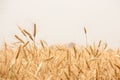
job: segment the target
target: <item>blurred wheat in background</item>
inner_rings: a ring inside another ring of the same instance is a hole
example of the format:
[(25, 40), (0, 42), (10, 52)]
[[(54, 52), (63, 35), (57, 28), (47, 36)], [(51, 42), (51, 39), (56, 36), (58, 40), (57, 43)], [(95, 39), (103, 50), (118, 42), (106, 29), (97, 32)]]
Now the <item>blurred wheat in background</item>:
[(18, 41), (11, 45), (8, 45), (5, 41), (0, 49), (0, 80), (120, 80), (120, 49), (116, 50), (111, 49), (107, 48), (107, 44), (103, 42), (100, 40), (99, 42), (92, 45), (88, 45), (87, 42), (87, 31), (85, 27), (84, 26), (84, 30), (86, 37), (86, 46), (79, 45), (71, 43), (71, 44), (58, 44), (50, 46), (48, 46), (46, 42), (43, 40), (36, 42), (35, 38), (36, 36), (36, 24), (34, 24), (34, 27), (33, 34), (26, 30), (21, 28), (22, 27), (18, 27), (20, 31), (26, 39), (25, 40), (20, 38), (19, 36), (15, 34), (15, 37), (17, 40)]

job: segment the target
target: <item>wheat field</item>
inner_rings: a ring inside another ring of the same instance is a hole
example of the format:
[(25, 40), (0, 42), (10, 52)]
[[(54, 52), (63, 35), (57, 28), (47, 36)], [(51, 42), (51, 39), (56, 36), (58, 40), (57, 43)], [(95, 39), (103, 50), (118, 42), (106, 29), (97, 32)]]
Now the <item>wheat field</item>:
[(34, 24), (34, 29), (32, 33), (20, 27), (18, 27), (20, 31), (20, 32), (26, 39), (24, 40), (21, 38), (16, 34), (15, 35), (16, 41), (18, 41), (11, 45), (13, 46), (6, 44), (8, 43), (4, 42), (0, 49), (0, 80), (120, 80), (120, 49), (115, 50), (113, 49), (107, 48), (107, 44), (102, 42), (101, 40), (98, 42), (92, 45), (88, 45), (87, 42), (87, 32), (86, 28), (84, 28), (84, 32), (86, 36), (86, 46), (78, 45), (76, 45), (72, 43), (68, 45), (66, 44), (58, 44), (50, 46), (48, 46), (46, 42), (43, 40), (36, 42), (35, 38), (36, 36), (36, 24)]

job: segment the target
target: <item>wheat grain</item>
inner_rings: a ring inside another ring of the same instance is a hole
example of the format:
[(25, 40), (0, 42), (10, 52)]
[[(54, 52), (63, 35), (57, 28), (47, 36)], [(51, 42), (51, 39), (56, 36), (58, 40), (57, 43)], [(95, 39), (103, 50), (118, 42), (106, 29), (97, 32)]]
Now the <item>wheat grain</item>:
[(16, 35), (15, 36), (16, 40), (17, 39), (24, 44), (24, 41)]
[(40, 40), (40, 42), (43, 48), (45, 48), (44, 44), (42, 40)]
[(19, 46), (16, 57), (15, 58), (17, 59), (20, 53), (21, 47), (22, 46)]
[(43, 60), (47, 62), (48, 61), (52, 60), (54, 57), (50, 57), (50, 58)]
[(108, 48), (107, 47), (107, 44), (105, 44), (104, 49)]
[(84, 33), (87, 34), (87, 31), (85, 27), (84, 28)]
[(33, 35), (35, 38), (36, 34), (36, 24), (34, 24), (34, 33)]
[(100, 46), (102, 41), (100, 40), (98, 45), (98, 49)]
[(25, 47), (29, 44), (29, 41), (28, 41), (22, 46)]
[(34, 41), (31, 34), (27, 31), (24, 29), (23, 31), (27, 34), (32, 41)]
[(26, 35), (23, 30), (23, 29), (18, 26), (18, 28), (25, 37)]

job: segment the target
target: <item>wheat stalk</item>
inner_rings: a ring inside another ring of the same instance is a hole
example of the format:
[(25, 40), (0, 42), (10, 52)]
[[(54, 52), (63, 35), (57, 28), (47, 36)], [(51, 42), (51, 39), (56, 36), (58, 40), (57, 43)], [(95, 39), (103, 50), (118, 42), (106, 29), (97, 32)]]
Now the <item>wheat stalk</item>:
[(85, 27), (84, 26), (84, 31), (86, 39), (86, 48), (88, 43), (87, 40), (87, 31)]

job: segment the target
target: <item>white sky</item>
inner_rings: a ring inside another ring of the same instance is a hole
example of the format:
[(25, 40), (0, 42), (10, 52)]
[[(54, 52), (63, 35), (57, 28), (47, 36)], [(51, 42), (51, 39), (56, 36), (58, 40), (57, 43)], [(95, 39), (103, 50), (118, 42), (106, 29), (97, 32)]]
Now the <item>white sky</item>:
[(85, 37), (83, 33), (83, 29), (84, 25), (87, 29), (88, 33), (88, 39), (89, 43), (100, 40), (106, 41), (109, 45), (109, 46), (113, 48), (117, 48), (120, 47), (120, 1), (118, 0), (0, 0), (0, 43), (1, 43), (5, 40), (11, 43), (14, 39), (14, 34), (19, 34), (18, 29), (16, 25), (18, 25), (31, 31), (34, 21), (37, 25), (37, 38), (39, 39), (43, 39), (48, 42), (48, 44), (64, 43), (73, 42), (80, 44), (84, 44), (85, 42)]

